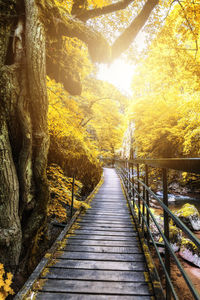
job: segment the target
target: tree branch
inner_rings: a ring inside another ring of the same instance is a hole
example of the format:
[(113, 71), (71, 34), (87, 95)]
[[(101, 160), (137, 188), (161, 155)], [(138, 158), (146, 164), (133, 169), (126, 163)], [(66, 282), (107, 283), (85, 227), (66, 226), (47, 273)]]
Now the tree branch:
[(73, 0), (73, 3), (71, 13), (74, 16), (80, 15), (84, 12), (85, 12), (88, 6), (88, 1), (86, 0)]
[(196, 49), (195, 60), (196, 58), (196, 57), (198, 50), (198, 43), (197, 36), (194, 32), (192, 25), (191, 25), (189, 20), (187, 16), (187, 14), (180, 0), (175, 0), (180, 6), (184, 14), (184, 16), (189, 28), (193, 35), (195, 39)]
[(45, 27), (48, 31), (48, 35), (57, 40), (62, 39), (62, 36), (67, 36), (73, 38), (75, 37), (85, 42), (88, 48), (91, 58), (93, 62), (108, 62), (110, 58), (110, 47), (103, 35), (76, 18), (70, 16), (68, 12), (64, 8), (60, 8), (56, 5), (55, 0), (46, 0), (42, 1), (36, 0), (39, 7), (41, 11), (41, 17), (43, 24), (44, 22)]
[(127, 49), (133, 41), (136, 36), (141, 29), (144, 25), (153, 9), (158, 4), (159, 0), (148, 0), (141, 11), (138, 15), (119, 37), (117, 39), (112, 46), (112, 60), (116, 59), (119, 55)]
[(110, 5), (105, 6), (101, 8), (97, 8), (90, 10), (86, 10), (82, 13), (78, 15), (76, 15), (77, 18), (84, 22), (90, 19), (103, 15), (107, 14), (120, 10), (124, 9), (131, 3), (135, 1), (133, 0), (123, 0), (116, 3), (114, 3)]
[[(73, 38), (75, 37), (83, 41), (88, 47), (89, 53), (93, 62), (109, 63), (120, 55), (124, 51), (128, 48), (136, 36), (147, 20), (152, 10), (157, 4), (159, 0), (148, 0), (139, 14), (114, 43), (112, 49), (106, 40), (102, 35), (102, 34), (85, 24), (80, 20), (69, 15), (69, 13), (62, 7), (58, 7), (55, 2), (55, 0), (46, 0), (42, 1), (36, 0), (37, 4), (40, 9), (40, 16), (47, 31), (47, 34), (50, 40), (56, 40), (54, 41), (62, 40), (62, 36), (67, 36)], [(80, 85), (80, 80), (72, 80), (73, 85), (70, 82), (69, 77), (64, 74), (60, 74), (62, 78), (66, 79), (64, 84), (66, 89), (72, 94), (80, 94), (81, 90)], [(101, 9), (101, 14), (104, 14), (112, 9), (114, 11), (114, 7), (122, 8), (134, 1), (135, 0), (123, 0), (105, 7)], [(63, 66), (62, 69), (69, 74), (68, 66)], [(99, 9), (90, 10), (94, 12)], [(49, 51), (47, 46), (47, 52)], [(48, 59), (48, 52), (47, 57)]]

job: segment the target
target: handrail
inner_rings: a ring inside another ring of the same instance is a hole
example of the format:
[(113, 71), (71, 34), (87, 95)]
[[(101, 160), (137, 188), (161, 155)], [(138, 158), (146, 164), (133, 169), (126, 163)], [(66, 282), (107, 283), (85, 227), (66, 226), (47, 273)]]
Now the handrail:
[[(177, 227), (181, 229), (188, 238), (200, 249), (200, 241), (182, 221), (178, 217), (174, 215), (168, 207), (167, 175), (167, 168), (180, 171), (200, 174), (200, 158), (187, 158), (155, 159), (133, 159), (105, 158), (104, 161), (108, 160), (114, 162), (124, 185), (129, 204), (132, 208), (134, 212), (134, 216), (137, 216), (136, 225), (142, 228), (143, 235), (146, 239), (147, 245), (153, 244), (165, 275), (166, 284), (165, 297), (167, 300), (171, 299), (171, 294), (174, 299), (179, 299), (177, 295), (170, 277), (171, 277), (170, 257), (172, 257), (174, 261), (181, 273), (195, 300), (199, 300), (200, 296), (193, 285), (183, 268), (180, 262), (170, 244), (169, 233), (169, 219), (171, 218)], [(163, 201), (152, 191), (148, 185), (149, 177), (149, 167), (159, 168), (162, 169), (163, 180)], [(149, 206), (149, 197), (150, 195), (157, 200), (158, 204), (162, 207), (164, 215), (164, 232), (156, 220)], [(163, 240), (165, 249), (165, 260), (164, 262), (159, 252), (158, 245), (153, 236), (150, 230), (150, 221), (154, 223)], [(140, 178), (140, 165), (144, 166), (142, 176), (144, 179)], [(135, 165), (137, 168), (137, 175), (135, 175), (134, 170)], [(137, 214), (135, 209), (135, 207), (137, 210)]]
[(158, 168), (167, 168), (181, 171), (200, 174), (200, 158), (174, 158), (154, 159), (128, 159), (130, 160), (124, 159), (120, 159), (114, 158), (115, 161), (125, 162), (131, 164), (137, 165), (138, 164), (146, 164), (146, 165)]
[[(158, 201), (161, 206), (170, 216), (179, 228), (183, 231), (188, 235), (190, 235), (191, 240), (194, 242), (197, 247), (200, 247), (200, 241), (193, 233), (179, 218), (174, 215), (171, 211), (160, 199), (153, 191), (140, 180), (136, 179), (136, 181), (139, 181), (152, 196)], [(141, 197), (137, 190), (135, 192), (137, 193), (139, 197)]]

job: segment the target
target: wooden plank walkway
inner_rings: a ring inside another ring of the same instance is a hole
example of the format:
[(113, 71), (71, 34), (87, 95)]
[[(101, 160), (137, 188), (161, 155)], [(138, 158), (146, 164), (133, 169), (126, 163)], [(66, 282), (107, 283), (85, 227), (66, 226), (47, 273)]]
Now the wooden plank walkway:
[(63, 299), (86, 300), (96, 300), (104, 299), (108, 300), (127, 299), (143, 300), (152, 299), (153, 294), (150, 282), (148, 282), (148, 275), (144, 257), (139, 245), (138, 238), (138, 234), (134, 227), (128, 207), (121, 188), (120, 181), (114, 169), (104, 169), (104, 182), (91, 203), (91, 208), (76, 221), (77, 229), (69, 235), (66, 245), (63, 250), (58, 253), (57, 262), (48, 268), (41, 278), (45, 278), (44, 286), (40, 287), (36, 299), (41, 300), (59, 300)]

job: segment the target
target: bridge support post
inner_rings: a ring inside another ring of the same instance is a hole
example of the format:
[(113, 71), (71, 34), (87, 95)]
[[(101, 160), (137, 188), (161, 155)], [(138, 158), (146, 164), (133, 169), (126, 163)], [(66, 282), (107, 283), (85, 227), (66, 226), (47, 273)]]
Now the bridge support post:
[(131, 171), (130, 164), (131, 163), (127, 162), (128, 166), (128, 191), (129, 197), (131, 194)]
[(141, 218), (140, 205), (140, 201), (141, 203), (140, 198), (140, 187), (139, 178), (140, 174), (139, 169), (139, 164), (137, 164), (137, 173), (138, 185), (138, 189), (137, 187), (138, 191), (138, 208), (139, 208), (138, 212), (138, 216), (139, 224), (141, 223)]
[(135, 203), (134, 198), (135, 194), (134, 187), (134, 166), (132, 163), (131, 168), (131, 184), (132, 182), (131, 186), (131, 190), (132, 194), (131, 193), (132, 197), (132, 201), (133, 209), (135, 207)]
[(143, 191), (142, 200), (143, 198), (142, 205), (142, 231), (144, 236), (144, 219), (143, 219), (145, 216), (145, 206), (144, 202), (146, 201), (145, 196), (145, 186), (143, 186)]
[(72, 192), (71, 205), (70, 213), (71, 219), (73, 214), (73, 210), (74, 196), (74, 192), (75, 178), (75, 174), (73, 174), (72, 188)]
[[(145, 164), (145, 183), (147, 187), (148, 185), (148, 180), (149, 182), (148, 176), (149, 174), (148, 165)], [(149, 207), (149, 193), (147, 189), (146, 188), (146, 193), (145, 198), (147, 206)], [(150, 223), (149, 212), (146, 208), (146, 215), (147, 225), (149, 228)], [(147, 232), (147, 242), (149, 245), (149, 237), (150, 239), (148, 231), (148, 229)]]
[[(167, 169), (165, 168), (162, 169), (163, 181), (163, 200), (164, 204), (168, 207), (168, 196), (167, 177)], [(164, 209), (164, 233), (168, 241), (169, 241), (169, 218), (168, 214)], [(170, 252), (167, 246), (165, 244), (165, 267), (167, 272), (170, 278)], [(171, 298), (171, 291), (169, 283), (168, 282), (166, 278), (166, 300), (170, 300)]]

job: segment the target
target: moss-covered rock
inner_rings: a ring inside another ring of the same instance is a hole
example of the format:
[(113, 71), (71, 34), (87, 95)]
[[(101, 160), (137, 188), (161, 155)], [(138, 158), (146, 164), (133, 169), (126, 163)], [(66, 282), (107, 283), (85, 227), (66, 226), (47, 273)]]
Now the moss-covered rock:
[[(154, 220), (151, 220), (150, 225), (150, 229), (154, 238), (154, 239), (157, 243), (159, 240), (160, 242), (161, 236), (157, 227), (153, 221)], [(154, 217), (155, 219), (162, 231), (164, 231), (164, 222), (163, 217), (154, 214)]]
[[(182, 237), (182, 233), (180, 229), (175, 226), (171, 225), (170, 224), (169, 231), (169, 238), (170, 244), (172, 248), (175, 251), (173, 252), (177, 252), (180, 248)], [(163, 243), (164, 244), (162, 236), (161, 238), (160, 236), (159, 243)]]
[[(176, 252), (179, 250), (181, 244), (182, 234), (181, 230), (175, 226), (174, 226), (170, 224), (169, 231), (169, 238), (170, 244), (173, 250)], [(163, 239), (160, 234), (160, 233), (157, 228), (153, 221), (151, 221), (150, 226), (151, 231), (156, 242), (163, 243), (164, 246), (164, 243)], [(154, 215), (154, 216), (162, 231), (163, 233), (164, 231), (164, 221), (163, 217), (156, 215)]]
[(197, 266), (200, 268), (200, 250), (191, 240), (184, 238), (182, 240), (180, 249), (179, 254), (181, 257)]
[(180, 218), (182, 222), (186, 225), (192, 230), (200, 230), (200, 217), (199, 213), (197, 209), (194, 205), (188, 203), (184, 205), (183, 204), (182, 208), (175, 212), (173, 213)]
[(170, 232), (169, 236), (170, 240), (170, 243), (174, 251), (177, 252), (179, 249), (181, 244), (182, 234), (181, 230), (175, 226), (170, 225)]

